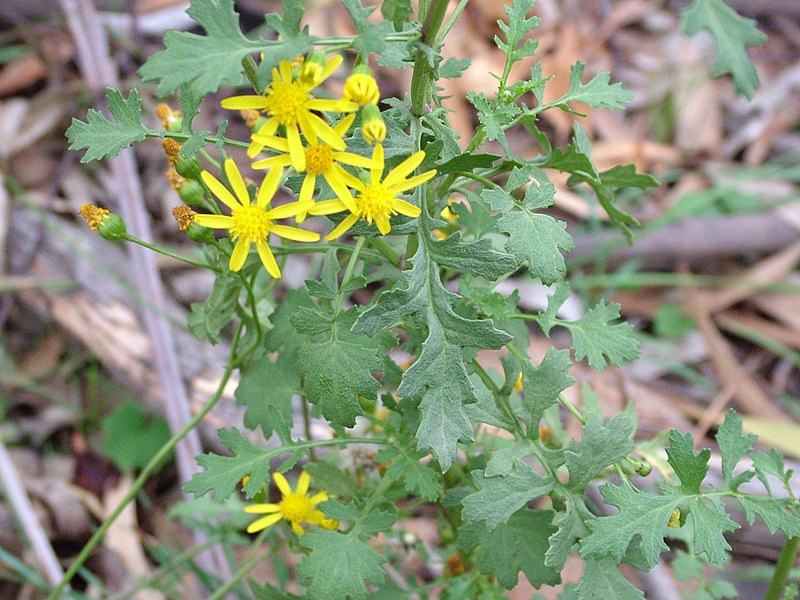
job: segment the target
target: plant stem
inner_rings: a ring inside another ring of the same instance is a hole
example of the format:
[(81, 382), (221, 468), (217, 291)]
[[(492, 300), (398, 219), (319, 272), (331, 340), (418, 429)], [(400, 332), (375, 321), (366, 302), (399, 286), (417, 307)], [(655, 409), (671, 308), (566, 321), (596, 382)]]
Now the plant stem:
[(338, 295), (333, 318), (335, 320), (340, 313), (345, 294), (342, 291), (351, 278), (360, 253), (368, 239), (364, 236), (360, 236), (351, 255), (348, 263), (346, 267), (340, 287), (340, 291)]
[(787, 579), (797, 557), (800, 546), (800, 537), (788, 538), (785, 543), (772, 576), (768, 589), (763, 600), (779, 600)]
[(125, 240), (135, 243), (155, 252), (194, 266), (210, 270), (220, 274), (221, 270), (206, 263), (189, 258), (178, 254), (155, 245), (128, 234)]
[[(429, 63), (423, 48), (417, 48), (417, 51), (411, 85), (412, 114), (419, 118), (425, 114), (433, 93), (434, 80), (432, 67)], [(424, 12), (425, 16), (421, 31), (421, 43), (430, 47), (436, 46), (436, 40), (446, 11), (448, 0), (428, 0), (424, 3), (420, 2), (420, 15)]]
[(100, 526), (75, 559), (56, 588), (48, 595), (48, 600), (56, 600), (95, 548), (102, 540), (107, 531), (120, 515), (128, 504), (133, 501), (151, 475), (162, 463), (182, 439), (203, 420), (206, 415), (212, 410), (221, 397), (224, 389), (233, 371), (233, 357), (238, 345), (238, 336), (236, 336), (231, 348), (229, 363), (214, 394), (198, 413), (164, 444), (148, 463), (136, 479), (128, 492), (112, 512)]

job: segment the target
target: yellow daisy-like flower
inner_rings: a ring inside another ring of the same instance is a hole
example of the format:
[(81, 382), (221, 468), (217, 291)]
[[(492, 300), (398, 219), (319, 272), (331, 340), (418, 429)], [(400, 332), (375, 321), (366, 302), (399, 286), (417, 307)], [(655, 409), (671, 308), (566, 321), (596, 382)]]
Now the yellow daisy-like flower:
[[(308, 145), (304, 147), (305, 159), (305, 177), (300, 190), (298, 201), (303, 202), (311, 201), (315, 189), (317, 176), (323, 176), (339, 200), (343, 202), (348, 210), (355, 211), (356, 205), (348, 187), (356, 188), (361, 184), (360, 180), (345, 170), (339, 163), (369, 169), (379, 166), (372, 158), (368, 158), (352, 153), (339, 151), (312, 135), (308, 140)], [(255, 162), (251, 165), (255, 169), (267, 168), (272, 169), (286, 167), (293, 163), (287, 140), (282, 137), (253, 135), (253, 140), (282, 154)], [(355, 119), (355, 115), (349, 115), (337, 124), (334, 129), (338, 135), (343, 136), (349, 129)], [(297, 218), (297, 222), (303, 222), (306, 213), (300, 213)]]
[(272, 503), (255, 504), (244, 508), (245, 512), (264, 514), (268, 515), (256, 520), (247, 527), (247, 533), (254, 533), (262, 530), (284, 519), (290, 524), (294, 532), (298, 535), (303, 535), (304, 531), (301, 523), (319, 525), (327, 529), (335, 529), (338, 525), (338, 521), (325, 518), (324, 513), (315, 507), (320, 503), (326, 501), (329, 497), (324, 490), (320, 491), (313, 495), (309, 495), (310, 477), (307, 472), (302, 472), (297, 483), (297, 488), (293, 491), (285, 477), (281, 474), (276, 472), (272, 477), (283, 497), (278, 504)]
[(361, 106), (368, 104), (377, 104), (380, 98), (380, 91), (377, 83), (369, 68), (360, 67), (364, 70), (355, 71), (347, 79), (344, 85), (343, 92), (343, 97), (347, 100), (355, 102)]
[[(284, 126), (293, 167), (298, 171), (305, 170), (305, 155), (300, 137), (301, 131), (307, 139), (320, 138), (335, 149), (342, 151), (346, 148), (342, 139), (330, 125), (312, 111), (351, 112), (358, 109), (358, 104), (330, 99), (316, 99), (310, 91), (325, 81), (342, 62), (342, 57), (337, 55), (326, 61), (322, 74), (311, 79), (299, 77), (295, 80), (291, 63), (286, 60), (281, 61), (277, 68), (273, 69), (273, 80), (265, 90), (265, 95), (251, 95), (237, 96), (225, 99), (221, 104), (223, 108), (237, 110), (255, 109), (265, 111), (269, 118), (256, 133), (263, 136), (273, 136), (280, 126)], [(263, 148), (263, 144), (254, 141), (248, 149), (248, 156), (253, 159)]]
[[(421, 163), (425, 156), (424, 151), (416, 152), (389, 172), (387, 176), (381, 181), (384, 165), (384, 153), (382, 144), (377, 144), (373, 153), (373, 161), (378, 165), (370, 170), (370, 183), (359, 181), (353, 186), (359, 193), (355, 199), (356, 207), (325, 239), (330, 240), (342, 235), (360, 219), (376, 225), (381, 234), (386, 235), (391, 231), (390, 216), (398, 213), (411, 217), (417, 217), (422, 213), (418, 207), (398, 197), (398, 195), (419, 185), (432, 178), (437, 173), (435, 169), (407, 178)], [(314, 215), (328, 215), (350, 209), (339, 198), (317, 202), (308, 212)]]
[(251, 244), (255, 243), (260, 258), (268, 273), (277, 280), (281, 275), (280, 269), (268, 244), (270, 234), (297, 241), (314, 242), (319, 240), (319, 234), (288, 226), (273, 224), (274, 220), (295, 216), (313, 206), (313, 202), (302, 203), (296, 202), (270, 209), (270, 203), (280, 184), (281, 169), (274, 169), (269, 172), (257, 191), (256, 202), (252, 203), (242, 175), (232, 159), (227, 159), (224, 164), (225, 173), (233, 189), (233, 194), (216, 178), (206, 170), (201, 173), (202, 180), (214, 195), (233, 212), (231, 216), (198, 214), (193, 218), (195, 222), (205, 227), (229, 230), (235, 242), (229, 265), (230, 271), (239, 271), (245, 263)]

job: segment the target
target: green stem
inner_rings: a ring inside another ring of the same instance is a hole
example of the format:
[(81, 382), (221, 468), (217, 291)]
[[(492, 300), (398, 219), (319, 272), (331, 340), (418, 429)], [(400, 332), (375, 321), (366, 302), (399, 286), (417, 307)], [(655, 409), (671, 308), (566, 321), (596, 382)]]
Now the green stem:
[(800, 537), (794, 537), (786, 540), (774, 571), (767, 591), (764, 600), (779, 600), (787, 579), (797, 557), (800, 546)]
[[(72, 563), (59, 584), (48, 597), (48, 600), (56, 600), (95, 548), (102, 540), (105, 534), (130, 502), (134, 500), (146, 482), (149, 478), (187, 434), (202, 421), (205, 416), (212, 410), (221, 397), (224, 389), (234, 369), (233, 361), (229, 359), (229, 363), (214, 394), (198, 413), (164, 444), (148, 463), (133, 483), (129, 491), (112, 512), (100, 526)], [(238, 345), (238, 335), (231, 347), (230, 357), (232, 358)], [(237, 332), (241, 332), (241, 324)]]
[(244, 579), (245, 576), (256, 567), (264, 562), (270, 555), (264, 554), (252, 558), (244, 562), (240, 568), (234, 573), (228, 581), (214, 592), (209, 598), (209, 600), (218, 600), (222, 598)]
[[(426, 108), (433, 95), (434, 80), (432, 67), (429, 63), (423, 48), (418, 48), (415, 63), (411, 86), (412, 114), (418, 118), (423, 116), (426, 112)], [(424, 3), (420, 1), (420, 15), (424, 12), (425, 16), (422, 27), (420, 43), (436, 49), (436, 40), (446, 11), (448, 0), (428, 0)]]
[(125, 240), (135, 243), (155, 252), (194, 266), (210, 270), (221, 274), (221, 269), (200, 261), (198, 261), (190, 258), (173, 252), (140, 239), (128, 234)]
[(368, 239), (364, 236), (360, 236), (354, 248), (346, 267), (340, 287), (340, 291), (338, 295), (333, 318), (334, 322), (340, 313), (345, 294), (342, 291), (351, 278), (360, 253)]
[(483, 367), (476, 359), (472, 359), (471, 363), (476, 373), (484, 384), (491, 392), (499, 408), (511, 422), (515, 433), (518, 439), (525, 439), (526, 435), (512, 409), (507, 397), (500, 393), (501, 391), (497, 386)]
[(587, 420), (582, 414), (563, 394), (559, 394), (558, 397), (559, 402), (583, 425), (586, 425)]
[[(195, 134), (157, 130), (147, 130), (146, 137), (171, 138), (181, 141), (186, 141), (195, 135)], [(225, 137), (220, 137), (212, 135), (207, 135), (202, 137), (206, 142), (215, 144), (220, 143), (231, 146), (245, 149), (249, 147), (250, 143)]]
[(453, 12), (444, 24), (436, 37), (436, 45), (439, 46), (455, 23), (457, 19), (470, 0), (460, 0), (459, 4), (456, 7)]

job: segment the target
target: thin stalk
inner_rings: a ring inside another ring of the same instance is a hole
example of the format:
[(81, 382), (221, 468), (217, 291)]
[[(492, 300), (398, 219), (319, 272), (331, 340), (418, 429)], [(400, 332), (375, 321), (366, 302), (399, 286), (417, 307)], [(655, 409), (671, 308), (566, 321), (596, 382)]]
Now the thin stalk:
[(800, 548), (800, 537), (794, 537), (786, 540), (774, 571), (766, 594), (763, 600), (779, 600), (782, 596), (782, 592), (796, 559)]
[(157, 253), (180, 261), (190, 265), (210, 270), (220, 274), (221, 270), (218, 268), (208, 264), (173, 252), (140, 239), (132, 235), (128, 234), (124, 239), (144, 247)]
[(461, 0), (442, 27), (436, 38), (436, 46), (440, 45), (445, 38), (468, 3), (470, 0)]
[[(56, 600), (61, 594), (94, 549), (102, 540), (105, 534), (130, 502), (134, 500), (148, 479), (162, 463), (182, 439), (201, 422), (206, 415), (212, 410), (221, 397), (224, 389), (234, 369), (233, 359), (229, 363), (214, 394), (198, 413), (164, 444), (148, 463), (133, 483), (130, 490), (101, 525), (76, 557), (59, 583), (49, 596), (47, 600)], [(237, 335), (231, 348), (230, 356), (233, 357), (238, 345), (239, 336)], [(242, 326), (240, 325), (237, 333), (241, 333)]]
[(351, 255), (345, 270), (340, 288), (340, 291), (338, 295), (333, 319), (335, 320), (340, 313), (345, 294), (341, 291), (349, 281), (352, 276), (354, 269), (361, 251), (366, 243), (367, 239), (365, 236), (360, 236)]
[(268, 558), (269, 554), (264, 554), (252, 558), (244, 562), (242, 566), (234, 573), (228, 581), (214, 592), (209, 598), (209, 600), (218, 600), (222, 598), (244, 579), (253, 569), (264, 562)]

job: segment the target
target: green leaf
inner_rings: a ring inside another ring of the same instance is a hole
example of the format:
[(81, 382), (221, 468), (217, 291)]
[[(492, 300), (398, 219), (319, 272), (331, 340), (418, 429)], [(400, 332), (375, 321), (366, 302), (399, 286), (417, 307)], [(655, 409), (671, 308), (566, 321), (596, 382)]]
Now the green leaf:
[(680, 489), (687, 494), (695, 494), (700, 492), (700, 486), (708, 471), (708, 463), (711, 453), (707, 448), (698, 453), (694, 452), (694, 445), (692, 433), (682, 434), (674, 428), (669, 435), (670, 446), (666, 450), (669, 462), (681, 482)]
[(490, 457), (486, 464), (484, 475), (488, 478), (499, 476), (506, 477), (511, 473), (518, 461), (525, 458), (533, 453), (533, 449), (528, 440), (516, 440), (507, 446), (502, 448), (495, 449), (490, 453)]
[(660, 306), (653, 316), (652, 323), (654, 332), (657, 336), (675, 339), (681, 339), (696, 328), (696, 321), (691, 317), (685, 314), (679, 305), (672, 303), (665, 303)]
[[(563, 571), (574, 544), (588, 535), (589, 531), (583, 520), (572, 503), (566, 503), (566, 510), (558, 515), (554, 524), (557, 528), (554, 534), (549, 537), (549, 547), (545, 555), (545, 564), (559, 572)], [(581, 499), (577, 501), (581, 504), (584, 511), (588, 513)]]
[(477, 93), (471, 91), (467, 93), (467, 100), (478, 110), (478, 118), (483, 127), (488, 140), (490, 141), (504, 138), (506, 129), (511, 126), (513, 120), (523, 112), (518, 106), (511, 104), (502, 104), (495, 101), (489, 101), (483, 92)]
[(573, 340), (572, 346), (575, 352), (575, 358), (580, 361), (586, 357), (588, 364), (601, 372), (609, 363), (619, 367), (626, 361), (631, 361), (639, 357), (639, 346), (638, 341), (633, 335), (634, 327), (627, 322), (611, 323), (619, 318), (619, 305), (615, 303), (607, 305), (602, 299), (598, 304), (588, 310), (582, 318), (576, 321), (559, 321), (562, 325), (570, 330)]
[(800, 517), (796, 513), (791, 502), (787, 499), (767, 498), (756, 496), (737, 495), (736, 498), (744, 511), (748, 523), (752, 525), (757, 515), (767, 526), (771, 535), (778, 530), (783, 531), (787, 538), (800, 536)]
[(544, 565), (544, 555), (548, 547), (548, 539), (555, 529), (551, 524), (554, 512), (547, 510), (533, 510), (523, 509), (513, 514), (507, 523), (498, 525), (493, 531), (489, 531), (482, 522), (468, 522), (459, 530), (459, 545), (468, 550), (480, 549), (481, 553), (477, 563), (483, 574), (495, 574), (500, 584), (507, 589), (511, 589), (517, 584), (519, 571), (523, 571), (531, 585), (537, 588), (543, 585), (555, 585), (561, 582), (560, 572)]
[(403, 24), (409, 19), (413, 12), (410, 0), (384, 0), (381, 5), (381, 13), (384, 19), (392, 22), (396, 30), (402, 30)]
[(266, 14), (266, 23), (281, 36), (281, 39), (290, 39), (298, 37), (301, 30), (300, 28), (305, 9), (303, 1), (291, 0), (283, 0), (282, 9), (282, 13), (271, 12)]
[(297, 368), (303, 383), (303, 389), (309, 401), (319, 406), (324, 417), (330, 421), (345, 427), (355, 426), (355, 417), (363, 413), (358, 401), (358, 396), (375, 397), (380, 389), (380, 384), (372, 375), (371, 371), (382, 370), (383, 363), (375, 349), (332, 338), (325, 342), (311, 344), (299, 352)]
[[(493, 210), (502, 211), (497, 223), (498, 230), (509, 234), (509, 238), (505, 245), (505, 249), (515, 256), (519, 264), (527, 264), (531, 276), (540, 279), (544, 284), (548, 285), (563, 277), (566, 272), (566, 265), (561, 251), (570, 251), (574, 246), (571, 236), (566, 231), (566, 223), (555, 219), (549, 215), (532, 211), (550, 207), (555, 201), (555, 187), (540, 169), (528, 166), (523, 168), (517, 168), (512, 172), (505, 190), (497, 188), (485, 190), (481, 195), (489, 204)], [(524, 197), (518, 200), (509, 193), (524, 184), (528, 184)]]
[(529, 502), (550, 492), (553, 488), (552, 480), (534, 472), (529, 465), (521, 461), (517, 461), (511, 473), (506, 477), (486, 477), (483, 470), (472, 471), (472, 475), (478, 490), (463, 498), (463, 518), (469, 521), (485, 521), (488, 529), (492, 532), (500, 523), (506, 523), (512, 515)]
[(729, 410), (723, 423), (718, 428), (716, 439), (722, 459), (722, 471), (725, 488), (731, 491), (736, 491), (741, 484), (751, 479), (755, 474), (753, 470), (748, 470), (734, 477), (734, 469), (741, 460), (752, 451), (753, 445), (757, 440), (757, 436), (753, 434), (743, 435), (742, 421), (734, 410)]
[(491, 167), (500, 157), (499, 155), (485, 153), (481, 154), (463, 153), (437, 166), (437, 175), (444, 175), (459, 172), (471, 172), (475, 169)]
[(686, 525), (690, 527), (692, 531), (693, 553), (706, 555), (710, 563), (721, 566), (726, 560), (726, 551), (731, 549), (723, 535), (724, 531), (734, 531), (740, 527), (737, 523), (731, 520), (725, 513), (722, 505), (715, 505), (702, 498), (695, 498), (689, 504), (689, 513), (686, 519)]
[(668, 546), (664, 542), (666, 526), (673, 511), (680, 502), (680, 498), (669, 496), (660, 496), (644, 491), (636, 491), (628, 485), (616, 486), (607, 482), (601, 488), (601, 492), (606, 502), (619, 508), (619, 514), (591, 519), (586, 523), (592, 532), (581, 541), (581, 556), (599, 559), (609, 556), (618, 563), (622, 561), (628, 547), (637, 535), (641, 540), (642, 558), (649, 567), (655, 566), (661, 552), (668, 550)]
[(377, 462), (387, 465), (384, 477), (399, 481), (407, 492), (411, 494), (417, 494), (422, 500), (433, 501), (437, 499), (442, 490), (441, 478), (432, 467), (425, 465), (420, 460), (426, 455), (421, 452), (403, 447), (385, 446), (378, 454), (376, 458)]
[(246, 406), (243, 422), (245, 426), (253, 431), (260, 426), (265, 437), (269, 440), (274, 430), (283, 442), (291, 442), (291, 430), (293, 422), (292, 396), (299, 393), (300, 383), (294, 364), (293, 357), (281, 354), (274, 363), (269, 357), (264, 356), (250, 363), (242, 370), (240, 382), (235, 393), (237, 404)]
[(244, 81), (242, 59), (246, 56), (264, 50), (266, 55), (272, 54), (275, 50), (265, 48), (275, 43), (251, 41), (242, 34), (239, 25), (239, 15), (235, 12), (233, 0), (193, 0), (186, 13), (205, 30), (206, 35), (172, 30), (166, 32), (164, 36), (165, 49), (150, 56), (138, 72), (144, 81), (158, 80), (158, 94), (165, 95), (177, 89), (184, 84), (190, 84), (194, 91), (203, 94), (216, 91), (223, 85), (237, 86)]
[(190, 305), (191, 312), (188, 317), (188, 326), (195, 337), (199, 339), (208, 339), (212, 344), (216, 344), (222, 329), (230, 323), (236, 316), (237, 301), (241, 282), (235, 274), (226, 270), (223, 274), (216, 277), (211, 292), (206, 300), (202, 302), (195, 302)]
[(134, 143), (145, 139), (149, 130), (141, 123), (142, 102), (136, 89), (131, 90), (126, 100), (119, 91), (107, 87), (106, 94), (109, 111), (116, 121), (110, 121), (99, 111), (92, 109), (87, 110), (87, 121), (83, 122), (74, 118), (66, 134), (70, 143), (69, 150), (87, 149), (80, 163), (86, 163), (104, 158), (114, 158)]
[(580, 443), (572, 441), (565, 453), (566, 465), (570, 475), (568, 486), (574, 490), (582, 492), (590, 481), (602, 470), (628, 455), (634, 448), (633, 440), (634, 426), (630, 419), (620, 413), (604, 424), (595, 415), (589, 415), (587, 422), (582, 429), (582, 439)]
[(198, 498), (211, 491), (215, 501), (221, 502), (229, 498), (239, 486), (243, 477), (249, 475), (250, 479), (245, 487), (247, 496), (251, 497), (260, 490), (261, 485), (270, 479), (270, 454), (264, 452), (264, 448), (253, 443), (236, 429), (219, 429), (218, 434), (221, 443), (231, 452), (232, 456), (223, 456), (212, 453), (203, 454), (197, 457), (197, 463), (205, 470), (194, 474), (191, 480), (184, 485), (183, 490)]
[(759, 46), (767, 40), (767, 36), (756, 28), (756, 21), (739, 15), (721, 0), (696, 0), (681, 13), (681, 30), (688, 35), (693, 35), (702, 29), (707, 30), (714, 39), (716, 46), (716, 55), (711, 76), (716, 77), (729, 72), (733, 79), (737, 92), (750, 100), (759, 84), (759, 79), (755, 68), (746, 51), (748, 45)]
[(169, 426), (163, 418), (148, 415), (140, 405), (132, 402), (125, 402), (117, 407), (103, 419), (101, 428), (103, 435), (103, 452), (119, 469), (127, 471), (132, 469), (144, 467), (170, 438)]
[(457, 232), (443, 240), (430, 240), (430, 255), (436, 263), (455, 270), (483, 277), (491, 281), (495, 281), (501, 277), (515, 270), (517, 265), (514, 256), (494, 250), (490, 239), (482, 239), (475, 242), (462, 243), (460, 232)]
[(522, 365), (523, 381), (523, 405), (526, 410), (525, 420), (529, 429), (538, 431), (539, 423), (546, 409), (558, 402), (558, 395), (564, 390), (572, 385), (575, 381), (568, 373), (572, 365), (568, 351), (550, 348), (539, 366), (535, 366), (527, 361)]
[(306, 594), (310, 598), (321, 600), (356, 600), (367, 596), (365, 581), (377, 585), (384, 581), (384, 572), (381, 566), (386, 559), (351, 533), (347, 534), (317, 528), (301, 537), (303, 545), (311, 551), (300, 563), (296, 569), (298, 576), (303, 580), (308, 581)]
[(494, 39), (497, 47), (506, 53), (510, 62), (514, 62), (527, 56), (531, 56), (535, 54), (538, 43), (530, 39), (524, 39), (534, 28), (538, 27), (540, 20), (537, 16), (527, 18), (527, 14), (532, 10), (535, 0), (513, 0), (511, 6), (505, 5), (504, 9), (508, 18), (508, 23), (498, 20), (498, 24), (505, 37), (505, 42), (496, 35)]
[(304, 464), (304, 470), (308, 472), (312, 479), (314, 487), (319, 489), (323, 489), (330, 494), (339, 496), (350, 497), (354, 496), (358, 491), (358, 486), (349, 470), (340, 466), (337, 462), (336, 452), (329, 455)]
[(342, 0), (342, 3), (351, 15), (357, 32), (353, 46), (359, 53), (365, 56), (369, 54), (381, 54), (387, 45), (385, 39), (388, 34), (393, 32), (394, 28), (389, 21), (381, 21), (376, 23), (366, 21), (375, 8), (371, 6), (365, 7), (361, 4), (361, 0)]
[(476, 402), (475, 394), (464, 365), (463, 348), (500, 348), (511, 339), (507, 334), (494, 328), (491, 321), (466, 319), (456, 314), (452, 307), (459, 297), (445, 289), (427, 245), (431, 241), (424, 238), (412, 260), (413, 268), (402, 275), (406, 286), (384, 292), (372, 306), (359, 316), (353, 328), (353, 332), (374, 335), (387, 328), (399, 324), (406, 315), (416, 315), (427, 323), (428, 334), (418, 358), (404, 374), (397, 394), (406, 399), (422, 392), (423, 396), (420, 407), (423, 413), (417, 436), (420, 450), (430, 448), (445, 472), (456, 458), (456, 445), (458, 441), (472, 441), (472, 426), (464, 411), (464, 403)]
[(570, 73), (570, 86), (566, 93), (551, 104), (569, 112), (580, 114), (569, 107), (569, 103), (576, 102), (581, 102), (590, 106), (607, 109), (623, 109), (626, 103), (633, 99), (633, 93), (622, 88), (620, 83), (609, 84), (610, 74), (604, 71), (599, 73), (587, 83), (583, 85), (582, 80), (586, 64), (579, 61), (572, 65)]
[(576, 591), (580, 600), (645, 600), (643, 592), (635, 588), (621, 573), (617, 565), (613, 560), (605, 558), (589, 559), (584, 561), (584, 568), (580, 583)]
[(451, 57), (439, 67), (439, 78), (447, 78), (451, 79), (460, 77), (464, 71), (470, 67), (472, 61), (468, 58), (458, 59)]

